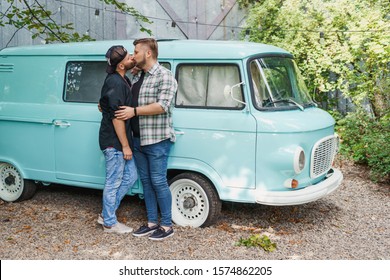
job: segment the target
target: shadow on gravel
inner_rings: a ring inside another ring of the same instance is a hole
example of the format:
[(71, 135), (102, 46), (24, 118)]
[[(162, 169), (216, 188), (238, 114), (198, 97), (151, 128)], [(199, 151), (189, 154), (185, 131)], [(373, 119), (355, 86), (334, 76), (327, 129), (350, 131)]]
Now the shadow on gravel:
[[(16, 206), (15, 211), (25, 207), (39, 209), (36, 211), (44, 211), (61, 212), (64, 217), (68, 216), (76, 212), (83, 213), (84, 218), (89, 216), (89, 222), (94, 223), (98, 214), (102, 209), (102, 190), (85, 188), (56, 184), (52, 184), (47, 186), (38, 185), (37, 192), (32, 199), (15, 203), (7, 203), (9, 207)], [(123, 200), (117, 214), (119, 221), (126, 222), (130, 215), (132, 220), (142, 220), (145, 216), (144, 201), (137, 196), (126, 196)]]
[(239, 225), (249, 225), (253, 227), (264, 228), (272, 227), (274, 230), (283, 231), (285, 228), (294, 229), (294, 224), (303, 224), (309, 227), (312, 226), (319, 226), (322, 224), (328, 223), (337, 218), (341, 211), (339, 207), (328, 200), (323, 199), (318, 201), (302, 205), (292, 206), (271, 206), (255, 204), (248, 204), (225, 202), (223, 203), (222, 214), (218, 224), (229, 223)]
[[(340, 214), (341, 209), (330, 200), (325, 198), (311, 203), (295, 206), (271, 206), (256, 204), (251, 204), (227, 202), (223, 202), (222, 207), (222, 211), (219, 219), (214, 226), (219, 227), (223, 227), (223, 225), (250, 226), (256, 228), (267, 228), (271, 227), (277, 231), (282, 231), (286, 228), (289, 228), (289, 232), (294, 229), (294, 225), (304, 225), (308, 227), (313, 225), (320, 226), (321, 224), (330, 223)], [(53, 184), (46, 187), (42, 186), (38, 188), (37, 194), (31, 199), (42, 205), (47, 204), (51, 206), (58, 205), (65, 203), (71, 203), (76, 207), (79, 205), (89, 212), (98, 214), (101, 209), (102, 190), (90, 189)], [(118, 215), (119, 219), (131, 215), (132, 219), (140, 221), (145, 220), (145, 213), (144, 200), (136, 196), (126, 196), (121, 204)]]

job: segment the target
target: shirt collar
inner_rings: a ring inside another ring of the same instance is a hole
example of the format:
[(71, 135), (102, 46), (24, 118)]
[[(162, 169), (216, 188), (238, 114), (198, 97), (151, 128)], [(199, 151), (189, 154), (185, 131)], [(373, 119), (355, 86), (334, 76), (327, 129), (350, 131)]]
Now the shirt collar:
[(159, 66), (159, 63), (157, 62), (146, 72), (150, 74), (148, 75), (153, 75), (157, 70)]

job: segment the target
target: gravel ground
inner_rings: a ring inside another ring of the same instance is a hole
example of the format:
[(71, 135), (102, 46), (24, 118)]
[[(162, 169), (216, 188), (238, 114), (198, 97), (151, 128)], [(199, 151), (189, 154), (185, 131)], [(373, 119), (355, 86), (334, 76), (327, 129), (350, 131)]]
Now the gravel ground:
[[(228, 203), (223, 204), (221, 217), (215, 225), (207, 228), (193, 228), (175, 227), (175, 236), (162, 242), (153, 242), (144, 237), (136, 238), (130, 235), (105, 234), (95, 220), (101, 208), (101, 191), (66, 187), (58, 185), (39, 188), (37, 193), (31, 200), (18, 203), (7, 203), (0, 200), (0, 259), (19, 260), (108, 260), (126, 260), (130, 259), (145, 260), (230, 260), (234, 259), (249, 260), (289, 260), (390, 260), (390, 185), (376, 184), (369, 181), (366, 170), (345, 162), (339, 164), (344, 176), (344, 180), (339, 190), (327, 197), (315, 202), (299, 206), (277, 207), (259, 205)], [(119, 220), (135, 228), (144, 222), (145, 212), (143, 201), (135, 197), (126, 197), (118, 213)], [(237, 246), (234, 244), (242, 238), (247, 238), (254, 234), (266, 234), (278, 246), (274, 252), (267, 252), (261, 248)]]

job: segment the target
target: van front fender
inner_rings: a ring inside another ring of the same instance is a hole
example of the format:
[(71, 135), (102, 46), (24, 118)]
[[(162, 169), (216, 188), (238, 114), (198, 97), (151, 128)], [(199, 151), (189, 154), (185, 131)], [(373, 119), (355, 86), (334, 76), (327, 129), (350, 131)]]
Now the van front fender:
[(198, 173), (209, 179), (214, 186), (221, 200), (225, 199), (220, 195), (224, 193), (222, 190), (224, 187), (222, 179), (216, 171), (209, 165), (202, 161), (196, 159), (176, 157), (169, 157), (168, 164), (168, 172), (174, 170), (182, 172), (193, 172)]

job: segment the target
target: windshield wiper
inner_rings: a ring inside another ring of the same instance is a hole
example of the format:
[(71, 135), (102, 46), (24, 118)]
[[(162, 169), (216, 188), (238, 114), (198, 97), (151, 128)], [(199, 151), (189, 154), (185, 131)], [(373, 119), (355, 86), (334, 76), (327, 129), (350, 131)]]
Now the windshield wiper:
[(301, 111), (304, 111), (304, 107), (292, 99), (282, 99), (278, 100), (273, 100), (275, 101), (269, 100), (265, 106), (265, 107), (269, 107), (267, 106), (278, 103), (291, 103), (298, 107)]

